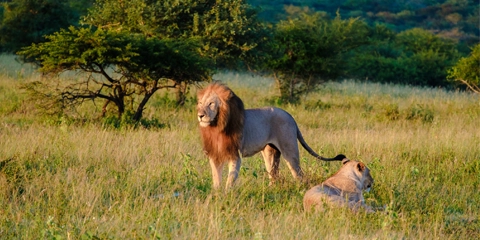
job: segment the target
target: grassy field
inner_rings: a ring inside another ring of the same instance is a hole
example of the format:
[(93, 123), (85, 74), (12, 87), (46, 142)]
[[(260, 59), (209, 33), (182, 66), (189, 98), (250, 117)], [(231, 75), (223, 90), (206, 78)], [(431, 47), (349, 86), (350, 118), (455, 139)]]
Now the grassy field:
[[(470, 94), (434, 89), (364, 83), (349, 81), (325, 84), (314, 93), (304, 96), (298, 105), (280, 104), (272, 80), (244, 74), (218, 73), (215, 78), (226, 82), (244, 101), (247, 108), (269, 105), (276, 105), (287, 110), (295, 117), (306, 140), (316, 151), (326, 156), (343, 153), (368, 165), (375, 180), (374, 190), (366, 195), (367, 204), (379, 207), (385, 206), (385, 210), (371, 214), (353, 213), (345, 209), (329, 209), (324, 212), (303, 213), (302, 200), (304, 192), (338, 170), (340, 162), (318, 162), (301, 149), (301, 163), (308, 180), (301, 184), (292, 178), (283, 159), (281, 165), (281, 180), (275, 186), (268, 186), (268, 177), (260, 155), (244, 159), (237, 185), (226, 193), (212, 191), (210, 167), (201, 146), (193, 97), (197, 89), (191, 87), (191, 97), (184, 108), (175, 109), (169, 100), (169, 93), (159, 93), (148, 105), (144, 116), (164, 124), (163, 128), (142, 129), (104, 127), (100, 121), (83, 121), (39, 115), (20, 86), (28, 82), (41, 79), (32, 69), (14, 62), (11, 56), (0, 56), (0, 238), (5, 239), (476, 239), (480, 238), (480, 97)], [(85, 108), (80, 111), (80, 116), (92, 116), (98, 113)]]

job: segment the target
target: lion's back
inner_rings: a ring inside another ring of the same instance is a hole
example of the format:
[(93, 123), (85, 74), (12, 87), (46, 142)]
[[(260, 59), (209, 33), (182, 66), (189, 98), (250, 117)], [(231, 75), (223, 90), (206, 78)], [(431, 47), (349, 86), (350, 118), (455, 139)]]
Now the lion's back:
[(288, 137), (295, 141), (296, 141), (297, 137), (296, 135), (297, 129), (295, 121), (291, 115), (282, 109), (273, 107), (262, 107), (264, 108), (245, 109), (245, 118), (241, 153), (245, 157), (251, 156), (260, 151), (264, 148), (266, 144), (278, 142), (278, 138), (283, 138)]

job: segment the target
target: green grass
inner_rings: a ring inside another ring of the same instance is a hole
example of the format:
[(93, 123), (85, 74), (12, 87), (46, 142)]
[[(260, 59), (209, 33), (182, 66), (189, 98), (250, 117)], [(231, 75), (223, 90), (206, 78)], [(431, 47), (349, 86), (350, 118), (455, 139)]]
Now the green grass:
[[(370, 168), (375, 179), (374, 190), (366, 195), (367, 203), (374, 206), (386, 206), (386, 210), (372, 214), (353, 213), (345, 209), (329, 209), (325, 212), (305, 214), (302, 209), (303, 194), (310, 187), (323, 181), (340, 167), (340, 162), (318, 162), (301, 149), (302, 166), (307, 176), (306, 183), (298, 183), (291, 176), (283, 160), (281, 164), (281, 180), (275, 186), (268, 186), (268, 177), (260, 155), (244, 159), (237, 185), (226, 193), (212, 191), (210, 166), (202, 151), (193, 98), (197, 88), (191, 88), (192, 96), (183, 109), (176, 109), (169, 104), (169, 93), (158, 93), (148, 105), (144, 115), (165, 124), (164, 128), (142, 129), (107, 129), (98, 121), (67, 121), (37, 114), (19, 86), (23, 83), (39, 79), (39, 75), (33, 73), (19, 77), (15, 72), (29, 72), (5, 56), (0, 56), (0, 101), (0, 237), (8, 239), (295, 239), (480, 239), (480, 129), (480, 98), (467, 93), (350, 81), (326, 84), (313, 93), (302, 97), (301, 105), (280, 105), (294, 116), (307, 142), (318, 152), (326, 156), (342, 153), (353, 159), (364, 161)], [(274, 104), (277, 92), (272, 80), (244, 74), (220, 73), (214, 79), (225, 80), (244, 101), (247, 108)]]

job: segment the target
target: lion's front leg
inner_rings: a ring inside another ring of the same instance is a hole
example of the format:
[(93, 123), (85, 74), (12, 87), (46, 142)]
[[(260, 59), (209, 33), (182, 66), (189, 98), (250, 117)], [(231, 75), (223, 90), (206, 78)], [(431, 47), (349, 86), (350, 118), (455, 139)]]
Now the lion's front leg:
[(227, 181), (226, 185), (226, 189), (227, 189), (233, 185), (238, 176), (238, 174), (240, 170), (241, 163), (241, 159), (239, 156), (234, 160), (230, 160), (228, 164), (229, 172)]
[(218, 163), (210, 159), (210, 163), (212, 171), (212, 175), (213, 185), (214, 189), (219, 189), (221, 182), (222, 175), (222, 171), (224, 163)]

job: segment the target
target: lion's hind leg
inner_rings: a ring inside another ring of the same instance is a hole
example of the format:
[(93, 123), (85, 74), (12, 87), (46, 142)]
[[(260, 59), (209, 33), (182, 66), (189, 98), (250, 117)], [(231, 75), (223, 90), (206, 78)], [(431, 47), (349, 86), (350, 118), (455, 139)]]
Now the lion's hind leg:
[(303, 171), (300, 166), (300, 165), (298, 149), (297, 147), (296, 152), (294, 148), (290, 151), (285, 151), (283, 155), (291, 172), (291, 173), (295, 179), (302, 180), (303, 178)]
[(269, 173), (270, 185), (273, 184), (278, 177), (279, 168), (281, 152), (274, 146), (269, 144), (265, 146), (265, 147), (261, 152), (264, 159), (267, 172)]

